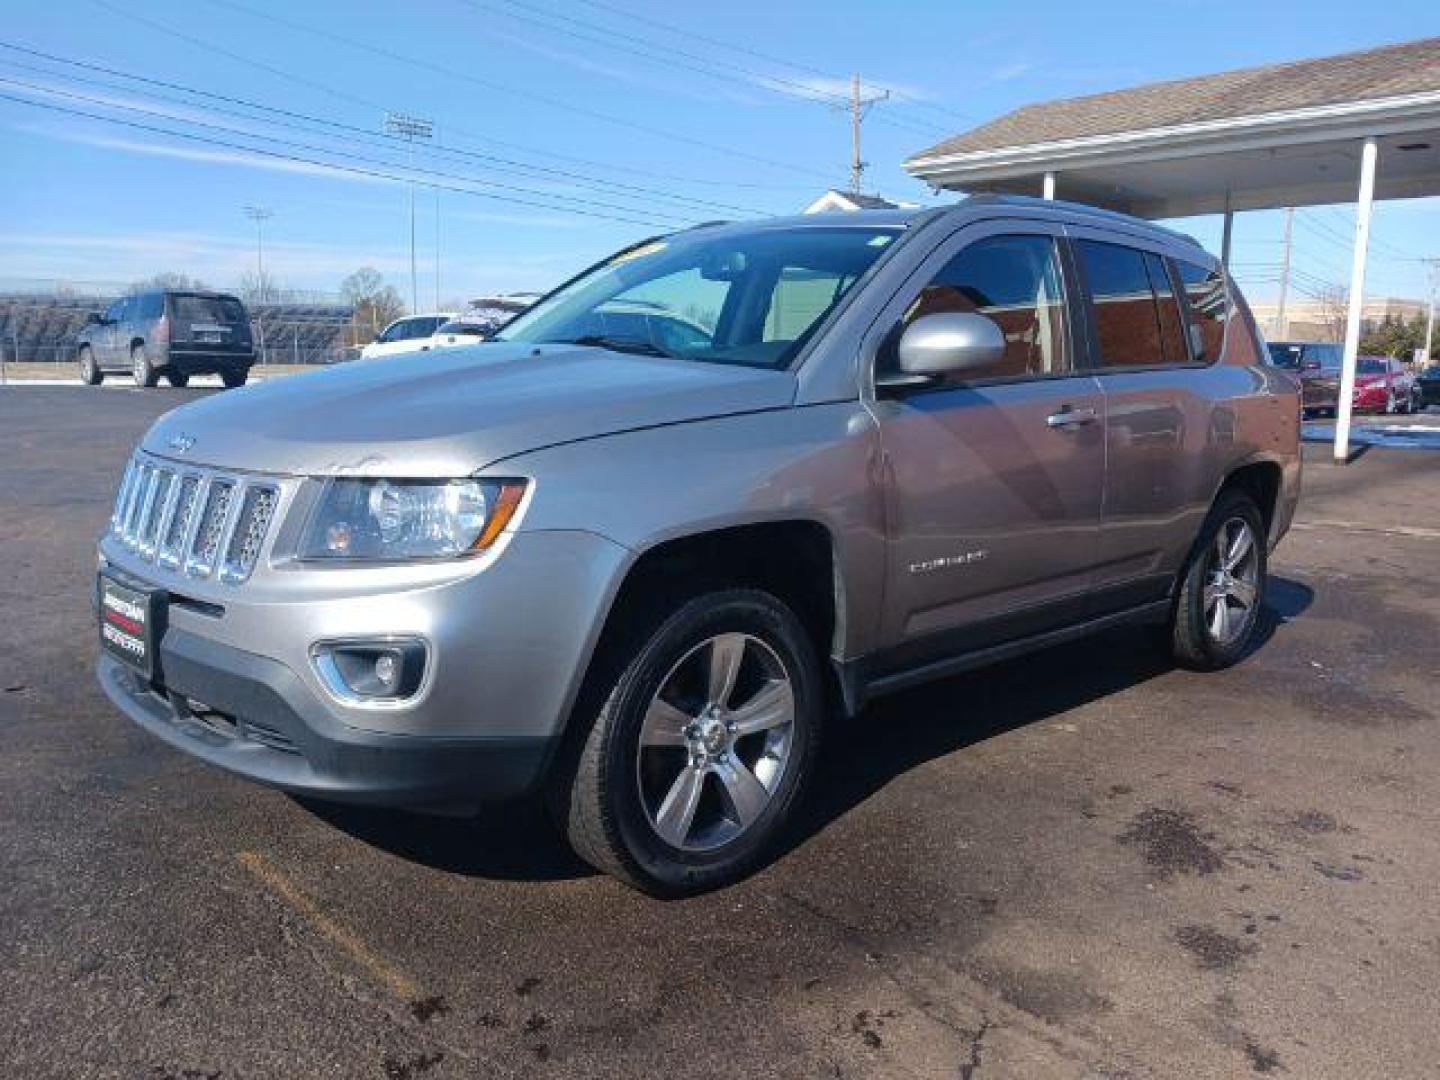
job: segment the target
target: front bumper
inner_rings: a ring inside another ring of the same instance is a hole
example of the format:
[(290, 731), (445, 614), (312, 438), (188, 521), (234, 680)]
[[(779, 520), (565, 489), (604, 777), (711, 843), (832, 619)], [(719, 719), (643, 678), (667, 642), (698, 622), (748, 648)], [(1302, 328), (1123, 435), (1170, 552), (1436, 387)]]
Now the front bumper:
[[(99, 681), (110, 700), (136, 723), (174, 747), (235, 774), (288, 792), (339, 801), (424, 808), (448, 808), (521, 796), (537, 787), (554, 740), (544, 737), (487, 737), (447, 738), (376, 734), (339, 724), (288, 667), (276, 661), (218, 644), (173, 628), (167, 631), (159, 649), (164, 686), (153, 684), (105, 653), (98, 662)], [(201, 711), (191, 705), (201, 700), (208, 708)]]
[(1356, 410), (1385, 410), (1390, 397), (1389, 391), (1383, 386), (1363, 386), (1355, 389), (1352, 399), (1352, 408)]
[[(106, 535), (100, 549), (105, 571), (136, 587), (157, 587), (169, 594), (154, 686), (108, 655), (99, 662), (99, 679), (113, 702), (144, 728), (193, 755), (266, 784), (327, 798), (417, 806), (504, 799), (532, 787), (565, 724), (629, 553), (593, 533), (551, 530), (513, 533), (493, 560), (350, 569), (281, 568), (263, 560), (249, 580), (235, 585), (163, 569)], [(382, 708), (339, 698), (317, 669), (313, 650), (318, 642), (404, 637), (425, 642), (428, 650), (425, 682), (414, 698)]]

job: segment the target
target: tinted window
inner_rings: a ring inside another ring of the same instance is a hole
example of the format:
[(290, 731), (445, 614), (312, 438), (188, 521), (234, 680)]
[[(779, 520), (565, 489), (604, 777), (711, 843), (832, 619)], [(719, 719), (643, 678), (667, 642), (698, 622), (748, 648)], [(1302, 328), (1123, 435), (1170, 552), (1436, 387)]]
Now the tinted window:
[(940, 313), (979, 313), (998, 323), (1006, 340), (1005, 354), (994, 366), (967, 374), (967, 378), (986, 378), (1040, 376), (1070, 370), (1065, 330), (1063, 281), (1054, 240), (1044, 236), (997, 236), (975, 242), (955, 256), (920, 294), (905, 314), (906, 324), (925, 315)]
[(163, 314), (164, 302), (164, 293), (148, 293), (140, 296), (137, 301), (138, 311), (136, 317), (147, 320), (159, 318)]
[(1290, 343), (1273, 343), (1268, 344), (1271, 365), (1291, 370), (1295, 370), (1301, 368), (1303, 346)]
[(1187, 299), (1190, 314), (1192, 343), (1200, 359), (1208, 363), (1219, 359), (1223, 350), (1228, 311), (1227, 297), (1223, 279), (1219, 271), (1177, 259), (1176, 264)]
[(1391, 369), (1388, 362), (1385, 358), (1375, 357), (1361, 357), (1358, 361), (1358, 374), (1385, 374)]
[(231, 324), (242, 322), (244, 315), (240, 302), (234, 298), (178, 294), (171, 297), (171, 308), (175, 321), (182, 323), (196, 323)]
[(434, 333), (441, 334), (451, 334), (465, 336), (481, 337), (489, 333), (494, 328), (490, 325), (477, 322), (457, 321), (444, 322)]
[(1152, 253), (1147, 253), (1145, 257), (1152, 288), (1157, 302), (1162, 350), (1166, 364), (1178, 364), (1189, 363), (1192, 358), (1184, 333), (1182, 310), (1165, 260)]
[(1092, 299), (1100, 365), (1104, 367), (1154, 366), (1166, 362), (1161, 343), (1160, 320), (1144, 253), (1124, 246), (1092, 241), (1079, 241), (1076, 246)]
[(118, 300), (109, 305), (105, 312), (104, 318), (107, 322), (118, 321), (124, 305), (124, 300)]

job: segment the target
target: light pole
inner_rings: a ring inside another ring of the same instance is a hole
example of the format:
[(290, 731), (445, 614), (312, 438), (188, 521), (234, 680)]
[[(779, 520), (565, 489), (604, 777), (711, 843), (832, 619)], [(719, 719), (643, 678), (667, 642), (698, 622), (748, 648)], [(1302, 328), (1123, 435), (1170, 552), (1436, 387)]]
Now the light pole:
[(428, 120), (397, 113), (386, 113), (384, 119), (384, 134), (405, 139), (409, 149), (412, 173), (409, 184), (411, 282), (412, 288), (412, 313), (418, 312), (418, 287), (416, 267), (415, 212), (415, 186), (413, 174), (414, 160), (414, 144), (417, 139), (430, 139), (433, 134), (433, 123)]
[[(257, 272), (256, 287), (261, 305), (268, 301), (268, 292), (263, 261), (263, 233), (264, 223), (274, 215), (270, 208), (257, 205), (247, 205), (242, 209), (246, 216), (255, 222), (257, 239)], [(256, 317), (262, 366), (267, 362), (263, 313)]]

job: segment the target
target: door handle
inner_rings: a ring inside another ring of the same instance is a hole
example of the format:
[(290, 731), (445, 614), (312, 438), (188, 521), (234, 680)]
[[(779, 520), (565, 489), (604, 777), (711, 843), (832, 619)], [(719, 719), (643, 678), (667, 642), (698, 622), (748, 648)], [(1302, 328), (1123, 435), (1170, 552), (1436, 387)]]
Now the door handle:
[(1047, 426), (1052, 429), (1066, 427), (1085, 425), (1096, 421), (1098, 417), (1096, 409), (1092, 407), (1072, 408), (1067, 406), (1059, 411), (1050, 415), (1046, 419)]

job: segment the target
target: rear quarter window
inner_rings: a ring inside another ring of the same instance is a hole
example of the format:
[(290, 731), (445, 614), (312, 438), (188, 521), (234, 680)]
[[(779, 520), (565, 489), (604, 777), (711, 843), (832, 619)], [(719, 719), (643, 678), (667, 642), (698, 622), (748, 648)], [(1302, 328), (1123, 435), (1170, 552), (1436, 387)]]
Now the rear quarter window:
[(1222, 355), (1230, 312), (1229, 298), (1223, 277), (1219, 270), (1178, 259), (1175, 262), (1185, 293), (1189, 311), (1191, 342), (1198, 359), (1206, 363), (1213, 363)]

